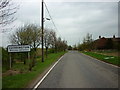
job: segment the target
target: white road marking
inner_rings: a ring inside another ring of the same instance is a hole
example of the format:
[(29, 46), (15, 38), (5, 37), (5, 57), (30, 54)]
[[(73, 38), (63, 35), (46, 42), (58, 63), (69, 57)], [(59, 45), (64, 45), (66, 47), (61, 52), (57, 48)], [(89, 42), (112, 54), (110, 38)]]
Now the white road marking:
[(38, 87), (43, 81), (52, 70), (58, 63), (63, 57), (64, 55), (51, 67), (49, 70), (42, 78), (35, 86), (32, 90), (34, 90), (38, 88)]

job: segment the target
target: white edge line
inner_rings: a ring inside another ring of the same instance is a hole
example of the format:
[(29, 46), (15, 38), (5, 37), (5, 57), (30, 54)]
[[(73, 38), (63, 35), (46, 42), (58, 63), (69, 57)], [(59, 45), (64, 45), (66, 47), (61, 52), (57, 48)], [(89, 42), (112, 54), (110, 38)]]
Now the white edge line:
[(87, 55), (83, 53), (80, 53), (89, 57), (90, 57), (90, 58), (98, 61), (104, 63), (108, 65), (110, 65), (116, 68), (120, 68), (120, 67), (109, 63), (103, 61), (95, 58), (91, 56)]
[(47, 76), (57, 64), (63, 57), (65, 55), (61, 56), (60, 58), (49, 70), (42, 78), (37, 84), (38, 85), (34, 85), (36, 86), (31, 90), (34, 90), (38, 88), (38, 87)]

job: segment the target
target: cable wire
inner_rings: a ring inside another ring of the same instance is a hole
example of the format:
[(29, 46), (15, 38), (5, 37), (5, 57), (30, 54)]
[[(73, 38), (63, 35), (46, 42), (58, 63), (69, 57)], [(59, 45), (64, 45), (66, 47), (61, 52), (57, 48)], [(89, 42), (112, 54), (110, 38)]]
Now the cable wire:
[[(60, 34), (56, 26), (50, 13), (45, 2), (44, 1), (45, 7), (46, 9), (52, 22), (55, 28), (59, 34)], [(61, 38), (61, 35), (60, 36)]]

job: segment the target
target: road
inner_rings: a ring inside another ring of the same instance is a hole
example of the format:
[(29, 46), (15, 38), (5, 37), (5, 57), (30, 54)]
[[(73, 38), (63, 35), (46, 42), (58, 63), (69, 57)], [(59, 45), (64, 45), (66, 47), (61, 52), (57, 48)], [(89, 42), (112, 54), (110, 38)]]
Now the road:
[(64, 56), (60, 61), (49, 74), (39, 86), (38, 88), (118, 88), (118, 68), (116, 67), (114, 67), (105, 63), (103, 63), (97, 60), (91, 58), (76, 51), (69, 51), (69, 52), (64, 55)]

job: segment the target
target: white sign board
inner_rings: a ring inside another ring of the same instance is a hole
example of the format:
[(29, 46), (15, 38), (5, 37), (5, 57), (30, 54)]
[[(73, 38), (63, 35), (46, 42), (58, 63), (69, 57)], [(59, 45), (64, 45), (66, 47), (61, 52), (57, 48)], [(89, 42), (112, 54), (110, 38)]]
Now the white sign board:
[(8, 48), (8, 52), (29, 52), (30, 50), (30, 45), (9, 45)]

